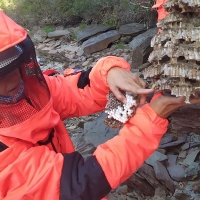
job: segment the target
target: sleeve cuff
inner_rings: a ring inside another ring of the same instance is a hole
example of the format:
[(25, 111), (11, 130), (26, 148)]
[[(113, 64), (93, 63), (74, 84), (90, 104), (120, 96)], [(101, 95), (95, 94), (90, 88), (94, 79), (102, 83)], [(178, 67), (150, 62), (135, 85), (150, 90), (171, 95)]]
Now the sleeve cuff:
[(90, 76), (92, 75), (92, 74), (96, 76), (100, 75), (103, 82), (106, 86), (108, 86), (107, 81), (107, 77), (108, 71), (114, 67), (117, 67), (122, 68), (128, 70), (130, 70), (130, 64), (124, 59), (119, 57), (113, 56), (108, 56), (103, 58), (102, 58), (98, 61), (96, 65), (92, 70)]

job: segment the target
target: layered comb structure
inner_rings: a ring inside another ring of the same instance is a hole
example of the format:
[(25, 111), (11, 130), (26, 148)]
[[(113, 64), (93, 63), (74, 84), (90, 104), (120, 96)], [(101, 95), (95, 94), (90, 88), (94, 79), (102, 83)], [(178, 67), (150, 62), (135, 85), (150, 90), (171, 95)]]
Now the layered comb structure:
[(135, 113), (137, 104), (136, 103), (135, 96), (132, 94), (131, 94), (124, 92), (122, 93), (125, 95), (126, 99), (126, 104), (123, 104), (121, 101), (117, 100), (113, 93), (110, 91), (107, 97), (108, 99), (107, 105), (106, 106), (105, 113), (107, 113), (107, 116), (104, 122), (106, 125), (112, 128), (117, 129), (115, 128), (119, 128), (124, 125), (123, 124), (127, 122), (129, 118), (133, 116)]
[(171, 90), (171, 94), (177, 96), (186, 96), (185, 102), (188, 103), (191, 95), (195, 95), (199, 89), (200, 85), (200, 0), (169, 0), (164, 6), (166, 11), (170, 12), (164, 19), (157, 23), (157, 27), (161, 29), (161, 33), (156, 35), (151, 41), (151, 45), (154, 49), (149, 57), (149, 61), (151, 64), (148, 68), (143, 71), (145, 80), (149, 78), (152, 80), (152, 87), (159, 91), (166, 90)]

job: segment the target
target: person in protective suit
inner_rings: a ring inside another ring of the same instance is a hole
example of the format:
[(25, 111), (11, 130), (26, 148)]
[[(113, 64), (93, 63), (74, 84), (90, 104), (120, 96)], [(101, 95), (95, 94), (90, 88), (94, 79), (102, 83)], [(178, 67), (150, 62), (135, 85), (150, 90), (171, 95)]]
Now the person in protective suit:
[[(157, 10), (158, 17), (157, 20), (158, 22), (164, 19), (169, 12), (166, 11), (164, 7), (165, 3), (166, 5), (167, 0), (156, 0), (155, 6), (154, 4), (152, 7), (153, 8)], [(162, 30), (160, 29), (158, 29), (158, 34), (162, 33)]]
[(169, 12), (165, 11), (164, 6), (165, 3), (166, 5), (167, 0), (156, 0), (155, 6), (154, 4), (152, 8), (158, 9), (157, 10), (158, 16), (158, 21), (157, 19), (158, 22), (165, 18), (168, 13)]
[(153, 89), (145, 89), (145, 83), (138, 77), (130, 72), (130, 66), (124, 59), (112, 56), (101, 58), (91, 70), (67, 76), (60, 75), (54, 76), (47, 76), (42, 73), (36, 59), (34, 46), (26, 31), (1, 11), (0, 12), (0, 130), (0, 199), (9, 200), (99, 200), (107, 195), (110, 190), (118, 186), (132, 175), (157, 148), (162, 137), (167, 129), (168, 122), (165, 118), (176, 109), (184, 104), (184, 98), (165, 97), (160, 94), (152, 100), (150, 104), (146, 104), (137, 109), (137, 114), (127, 122), (116, 137), (98, 146), (93, 155), (85, 161), (81, 155), (75, 151), (67, 131), (62, 121), (67, 118), (91, 114), (103, 110), (107, 102), (106, 95), (111, 89), (118, 99), (125, 102), (125, 98), (119, 93), (120, 89), (141, 94), (141, 103), (145, 103), (145, 94), (151, 93)]

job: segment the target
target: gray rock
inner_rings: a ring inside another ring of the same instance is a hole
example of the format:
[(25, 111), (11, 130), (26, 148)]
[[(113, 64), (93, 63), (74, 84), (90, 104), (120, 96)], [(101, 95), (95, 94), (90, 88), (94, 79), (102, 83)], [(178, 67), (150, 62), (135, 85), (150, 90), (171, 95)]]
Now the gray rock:
[(152, 186), (156, 189), (156, 188), (161, 190), (165, 192), (167, 192), (168, 191), (166, 187), (157, 180), (153, 167), (152, 167), (149, 165), (145, 163), (137, 170), (137, 172), (140, 176), (140, 177), (144, 179)]
[(176, 141), (164, 144), (159, 146), (159, 148), (162, 148), (160, 149), (164, 148), (177, 146), (184, 143), (186, 140), (186, 138), (184, 137), (179, 138), (177, 141)]
[(165, 190), (163, 190), (160, 188), (156, 188), (155, 191), (154, 199), (156, 200), (159, 199), (157, 200), (161, 199), (159, 200), (164, 199), (166, 198), (166, 194)]
[(164, 144), (169, 143), (175, 140), (175, 137), (173, 135), (169, 134), (167, 135), (165, 135), (161, 140), (160, 145)]
[(189, 167), (185, 169), (185, 176), (186, 176), (188, 180), (195, 180), (193, 179), (197, 178), (198, 175), (200, 170), (200, 163), (194, 162), (192, 163), (188, 166)]
[(182, 151), (180, 152), (178, 157), (181, 158), (185, 158), (187, 153), (186, 151)]
[(119, 133), (119, 129), (112, 129), (108, 127), (104, 124), (104, 121), (106, 117), (106, 115), (105, 113), (101, 113), (100, 116), (93, 121), (87, 122), (84, 125), (84, 130), (85, 140), (87, 143), (91, 143), (95, 145), (97, 147), (98, 145), (103, 143), (112, 138)]
[(191, 133), (190, 136), (190, 141), (194, 143), (200, 143), (200, 136), (194, 133)]
[(123, 36), (120, 38), (120, 42), (125, 43), (127, 44), (131, 42), (132, 39), (131, 36)]
[(200, 142), (196, 143), (192, 143), (190, 144), (190, 148), (200, 147)]
[(116, 193), (119, 194), (121, 194), (126, 195), (128, 192), (128, 186), (127, 185), (123, 185), (121, 186), (116, 189)]
[(48, 38), (59, 38), (63, 36), (70, 35), (70, 32), (67, 30), (55, 30), (57, 31), (49, 32), (48, 34)]
[(103, 26), (97, 25), (93, 25), (87, 28), (82, 32), (80, 32), (77, 36), (77, 38), (78, 42), (82, 42), (93, 36), (95, 36), (97, 34), (102, 33), (109, 30), (116, 28), (112, 26)]
[(145, 69), (150, 66), (150, 63), (146, 62), (148, 63), (145, 63), (139, 66), (138, 69), (140, 72), (144, 70)]
[(154, 164), (154, 168), (157, 179), (163, 183), (170, 191), (174, 192), (174, 186), (173, 181), (170, 177), (167, 170), (164, 165), (163, 165), (158, 161)]
[(47, 36), (46, 32), (42, 30), (39, 30), (35, 32), (31, 39), (33, 40), (33, 42), (37, 44), (38, 43), (43, 42), (43, 39), (44, 41)]
[(157, 151), (156, 151), (152, 154), (153, 155), (149, 157), (145, 162), (150, 165), (153, 166), (155, 165), (156, 161), (163, 161), (167, 159), (167, 156)]
[[(199, 121), (200, 115), (200, 104), (196, 104), (196, 105), (185, 106), (179, 109), (171, 115), (170, 119), (171, 123), (170, 123), (173, 130), (178, 132), (179, 133), (183, 132), (184, 131), (190, 132), (194, 131), (196, 133), (200, 134), (200, 125)], [(200, 142), (200, 140), (195, 138), (193, 142)]]
[(200, 151), (200, 150), (196, 150), (194, 151), (188, 155), (184, 161), (182, 162), (185, 163), (186, 165), (190, 165), (195, 161), (196, 157)]
[(157, 32), (157, 28), (153, 28), (139, 35), (132, 40), (129, 44), (133, 51), (132, 56), (132, 67), (135, 68), (139, 67), (140, 66), (144, 63), (147, 62), (149, 54), (152, 52), (152, 48), (150, 46), (151, 40), (155, 35)]
[(169, 154), (167, 155), (168, 159), (168, 166), (175, 165), (177, 160), (177, 157), (179, 156), (175, 155), (171, 155)]
[(184, 190), (180, 190), (176, 189), (174, 195), (173, 195), (176, 199), (181, 200), (190, 200), (191, 194), (191, 192), (189, 191)]
[(190, 144), (188, 143), (186, 143), (182, 145), (181, 148), (183, 150), (188, 150), (186, 149), (190, 148)]
[(198, 147), (196, 147), (188, 149), (187, 153), (188, 155), (197, 150), (199, 150)]
[(120, 34), (115, 30), (112, 30), (105, 33), (103, 33), (95, 37), (89, 39), (84, 42), (83, 41), (82, 48), (83, 50), (86, 55), (96, 52), (100, 51), (108, 47), (109, 44), (119, 39), (120, 38)]
[(192, 182), (192, 188), (194, 192), (200, 194), (200, 180)]
[(83, 155), (91, 155), (95, 150), (96, 149), (94, 145), (90, 143), (87, 143), (85, 141), (78, 143), (78, 144), (76, 148), (76, 152), (77, 151)]
[(171, 178), (175, 181), (181, 182), (179, 181), (185, 181), (186, 179), (185, 175), (185, 171), (183, 167), (180, 165), (170, 165), (172, 166), (168, 166), (167, 169)]
[(143, 194), (149, 196), (154, 196), (155, 193), (155, 189), (144, 179), (137, 175), (137, 173), (134, 173), (125, 183), (127, 184), (129, 188), (133, 188), (132, 189), (140, 194)]
[(145, 25), (144, 24), (134, 23), (129, 23), (131, 24), (126, 24), (121, 26), (119, 29), (120, 36), (121, 35), (125, 35), (136, 36), (143, 32), (147, 29)]

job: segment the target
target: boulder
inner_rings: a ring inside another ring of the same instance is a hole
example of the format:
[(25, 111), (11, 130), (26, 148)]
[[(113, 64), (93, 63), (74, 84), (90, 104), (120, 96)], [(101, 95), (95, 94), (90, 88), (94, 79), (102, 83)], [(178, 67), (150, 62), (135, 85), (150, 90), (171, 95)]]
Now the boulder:
[(109, 44), (119, 39), (120, 38), (120, 34), (115, 30), (112, 30), (105, 33), (103, 33), (95, 37), (90, 38), (90, 39), (83, 42), (82, 46), (83, 50), (86, 55), (96, 52), (100, 51), (108, 47)]

